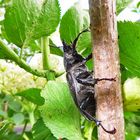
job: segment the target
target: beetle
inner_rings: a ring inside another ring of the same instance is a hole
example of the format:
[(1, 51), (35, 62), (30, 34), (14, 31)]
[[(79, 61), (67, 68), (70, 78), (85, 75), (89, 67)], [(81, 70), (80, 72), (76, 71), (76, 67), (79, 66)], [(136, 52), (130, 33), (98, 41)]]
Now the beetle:
[(76, 105), (83, 116), (87, 119), (95, 122), (97, 126), (101, 126), (105, 132), (112, 134), (114, 134), (116, 133), (116, 129), (110, 130), (110, 131), (105, 129), (102, 124), (101, 121), (97, 120), (94, 116), (95, 116), (96, 108), (95, 89), (95, 83), (96, 85), (98, 81), (105, 80), (111, 80), (106, 78), (102, 79), (94, 79), (93, 76), (93, 72), (90, 72), (87, 68), (85, 63), (90, 59), (92, 58), (92, 54), (91, 54), (85, 58), (82, 57), (76, 50), (76, 45), (79, 38), (82, 33), (89, 31), (87, 28), (86, 30), (84, 30), (80, 33), (78, 35), (74, 41), (69, 46), (66, 42), (62, 41), (64, 53), (64, 65), (66, 72), (66, 76), (67, 80), (71, 93), (71, 94)]

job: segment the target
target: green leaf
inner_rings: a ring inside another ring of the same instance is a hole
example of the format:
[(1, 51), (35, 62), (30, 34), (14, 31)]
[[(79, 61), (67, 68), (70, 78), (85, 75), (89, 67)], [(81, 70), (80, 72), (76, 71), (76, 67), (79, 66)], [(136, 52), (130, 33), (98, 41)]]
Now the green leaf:
[(19, 93), (15, 94), (18, 96), (21, 96), (25, 98), (31, 102), (38, 105), (43, 105), (44, 103), (44, 98), (40, 96), (42, 95), (40, 95), (41, 90), (36, 88), (31, 88), (29, 89), (28, 89)]
[(60, 26), (60, 34), (61, 40), (63, 40), (68, 44), (70, 44), (77, 36), (82, 30), (87, 28), (90, 26), (86, 24), (88, 24), (88, 19), (85, 19), (89, 17), (85, 17), (85, 11), (82, 10), (78, 4), (74, 5), (76, 6), (73, 6), (69, 9), (68, 10), (64, 15), (62, 18)]
[(120, 22), (118, 23), (119, 39), (120, 55), (121, 64), (123, 64), (130, 72), (139, 77), (140, 77), (140, 54), (139, 56), (140, 48), (140, 23), (124, 22)]
[(52, 134), (50, 130), (46, 127), (42, 119), (38, 120), (34, 125), (32, 130), (33, 134), (33, 136), (34, 140), (57, 140)]
[(4, 25), (5, 31), (10, 41), (20, 47), (24, 45), (25, 46), (32, 40), (38, 39), (39, 38), (43, 36), (48, 36), (55, 31), (58, 25), (60, 18), (60, 9), (59, 5), (58, 0), (18, 0), (12, 0), (12, 4), (8, 7), (6, 8), (6, 12), (5, 16)]
[(51, 131), (56, 138), (66, 138), (70, 140), (83, 140), (81, 133), (80, 126), (80, 115), (74, 103), (70, 94), (69, 89), (66, 83), (64, 83), (53, 81), (49, 81), (44, 89), (41, 93), (41, 94), (45, 99), (45, 103), (44, 105), (40, 107), (41, 115), (46, 125)]

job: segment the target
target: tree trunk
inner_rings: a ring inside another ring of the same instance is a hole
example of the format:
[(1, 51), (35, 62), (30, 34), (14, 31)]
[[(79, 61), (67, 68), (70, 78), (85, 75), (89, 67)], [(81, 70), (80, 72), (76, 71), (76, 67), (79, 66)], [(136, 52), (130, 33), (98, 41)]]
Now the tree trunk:
[(103, 125), (107, 130), (111, 130), (115, 127), (117, 132), (113, 135), (109, 134), (105, 132), (99, 127), (98, 132), (98, 136), (99, 140), (124, 140), (124, 127), (123, 108), (120, 81), (120, 73), (119, 58), (119, 54), (117, 30), (117, 25), (115, 9), (116, 8), (115, 3), (116, 5), (115, 0), (89, 0), (90, 17), (91, 23), (91, 30), (93, 42), (94, 50), (93, 49), (94, 63), (94, 73), (95, 78), (100, 78), (98, 79), (106, 78), (115, 79), (115, 81), (111, 80), (105, 80), (98, 82), (95, 89), (96, 93), (97, 105), (97, 116), (98, 120), (101, 120)]

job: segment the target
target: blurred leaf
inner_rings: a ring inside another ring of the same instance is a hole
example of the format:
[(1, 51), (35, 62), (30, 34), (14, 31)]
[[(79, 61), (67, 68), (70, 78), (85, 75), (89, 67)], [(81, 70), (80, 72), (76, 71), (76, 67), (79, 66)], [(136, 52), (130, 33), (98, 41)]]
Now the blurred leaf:
[(20, 123), (21, 125), (24, 120), (25, 119), (23, 113), (17, 113), (15, 114), (14, 114), (12, 118), (15, 124), (19, 125)]
[(85, 29), (90, 27), (90, 23), (89, 10), (86, 10), (82, 9), (83, 23), (83, 28)]
[(41, 51), (41, 48), (38, 42), (36, 41), (31, 41), (29, 45), (29, 48), (31, 52), (35, 53), (36, 51), (39, 52)]
[(66, 138), (70, 140), (83, 140), (81, 133), (80, 126), (80, 115), (74, 103), (70, 94), (69, 89), (66, 83), (64, 83), (53, 81), (49, 81), (44, 89), (41, 93), (41, 94), (45, 99), (45, 103), (44, 105), (40, 107), (41, 115), (46, 125), (51, 131), (55, 137), (60, 138)]
[(10, 108), (9, 107), (7, 111), (8, 117), (12, 117), (14, 115), (15, 111)]
[(1, 140), (26, 140), (20, 135), (15, 134), (17, 133), (12, 132), (10, 134), (9, 132), (6, 136), (6, 133), (4, 136), (0, 136)]
[(7, 59), (8, 58), (4, 51), (3, 51), (1, 47), (0, 48), (0, 59)]
[(137, 140), (137, 135), (131, 134), (132, 133), (128, 133), (125, 135), (125, 139), (128, 140)]
[(32, 128), (34, 140), (57, 140), (51, 133), (51, 132), (45, 125), (42, 119), (39, 120), (34, 124), (33, 129)]
[(85, 11), (82, 10), (78, 4), (74, 5), (76, 6), (73, 6), (69, 9), (68, 10), (64, 15), (62, 18), (60, 26), (60, 34), (61, 40), (65, 41), (68, 44), (70, 44), (77, 36), (82, 30), (88, 28), (89, 26), (88, 24), (87, 26), (88, 18), (86, 21), (85, 19), (89, 17), (85, 17)]
[(137, 8), (139, 8), (140, 6), (140, 0), (137, 4)]
[(21, 96), (25, 98), (31, 102), (38, 105), (43, 105), (44, 104), (44, 100), (43, 96), (42, 98), (40, 94), (41, 90), (36, 88), (31, 88), (29, 89), (28, 89), (19, 93), (16, 94), (16, 96)]
[[(140, 111), (139, 113), (125, 112), (124, 115), (125, 119), (125, 123), (126, 135), (126, 139), (129, 140), (136, 140), (136, 137), (140, 137)], [(133, 139), (130, 139), (131, 138)]]
[(130, 78), (126, 80), (123, 86), (124, 100), (124, 106), (125, 110), (130, 111), (136, 111), (140, 110), (140, 78), (134, 77), (136, 78), (131, 78), (130, 80)]
[(0, 110), (0, 117), (6, 117), (7, 116), (7, 112)]
[(53, 54), (60, 56), (63, 56), (63, 52), (62, 49), (56, 46), (50, 38), (49, 43), (50, 49), (50, 53)]
[(121, 63), (121, 81), (122, 85), (128, 78), (132, 78), (136, 75), (133, 74), (129, 71), (127, 70), (129, 69), (125, 68)]
[(14, 110), (15, 112), (19, 112), (21, 110), (21, 106), (20, 102), (18, 102), (15, 98), (10, 95), (6, 95), (5, 99), (3, 100), (8, 102), (8, 107), (9, 105), (10, 109)]
[[(3, 124), (1, 128), (0, 126), (0, 137), (6, 133), (10, 124), (9, 122), (4, 122), (4, 124)], [(3, 123), (3, 122), (2, 122), (2, 123)]]
[(131, 0), (117, 0), (117, 14), (119, 14), (122, 10), (126, 8), (129, 3), (133, 1)]
[[(48, 36), (55, 31), (60, 19), (60, 8), (58, 2), (58, 0), (12, 0), (12, 4), (8, 7), (6, 8), (6, 12), (5, 16), (4, 25), (5, 31), (10, 41), (20, 47), (24, 45), (28, 45), (31, 40), (34, 40), (39, 38), (43, 36)], [(14, 33), (14, 37), (13, 35)]]
[(2, 49), (0, 47), (0, 59), (4, 59), (5, 58), (5, 54), (4, 56)]
[(136, 76), (140, 77), (140, 54), (139, 56), (140, 48), (140, 23), (124, 22), (119, 22), (118, 25), (119, 39), (120, 55), (121, 64), (123, 64), (130, 72)]
[[(25, 133), (26, 135), (29, 139), (30, 140), (34, 140), (32, 135), (32, 131), (26, 131)], [(39, 140), (40, 140), (40, 139), (39, 138)]]
[(4, 7), (3, 6), (3, 5), (7, 5), (11, 0), (0, 0), (0, 6)]
[(95, 123), (87, 121), (88, 120), (85, 120), (83, 130), (84, 137), (88, 140), (91, 140), (92, 139), (92, 135), (95, 125), (96, 127)]

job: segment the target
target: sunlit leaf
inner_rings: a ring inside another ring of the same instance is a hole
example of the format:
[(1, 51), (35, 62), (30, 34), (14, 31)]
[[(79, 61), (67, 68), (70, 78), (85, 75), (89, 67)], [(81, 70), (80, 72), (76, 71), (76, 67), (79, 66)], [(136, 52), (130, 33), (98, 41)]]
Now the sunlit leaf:
[(41, 94), (45, 99), (45, 103), (44, 105), (40, 107), (41, 115), (46, 125), (51, 131), (56, 138), (66, 138), (70, 140), (83, 140), (80, 129), (80, 115), (71, 97), (68, 87), (66, 83), (57, 82), (53, 81), (49, 81), (46, 86), (44, 90), (41, 93)]

